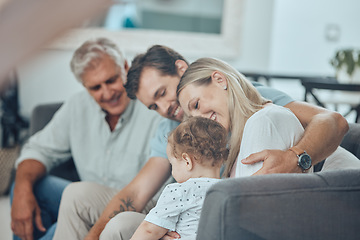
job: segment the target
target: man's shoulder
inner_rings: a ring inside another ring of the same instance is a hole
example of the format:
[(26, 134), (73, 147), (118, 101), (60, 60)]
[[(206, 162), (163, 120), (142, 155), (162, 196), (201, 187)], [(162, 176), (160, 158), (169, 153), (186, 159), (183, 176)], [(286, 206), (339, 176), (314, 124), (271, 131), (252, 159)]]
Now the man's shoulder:
[(133, 112), (137, 115), (142, 115), (148, 119), (149, 118), (158, 118), (159, 120), (159, 122), (162, 118), (158, 113), (152, 110), (150, 110), (142, 103), (138, 100), (136, 99), (131, 101), (132, 106), (133, 104), (134, 110)]
[(181, 122), (179, 122), (165, 118), (162, 117), (162, 118), (160, 121), (156, 130), (156, 136), (161, 139), (165, 139), (164, 140), (167, 144), (167, 138), (170, 132), (176, 128), (180, 123)]
[(181, 122), (179, 122), (165, 118), (162, 118), (162, 119), (159, 124), (158, 131), (160, 131), (168, 133), (170, 132), (177, 127), (180, 123)]
[(294, 101), (292, 97), (291, 97), (287, 94), (277, 89), (271, 87), (265, 86), (261, 84), (256, 82), (252, 82), (252, 83), (259, 93), (265, 98), (271, 100), (274, 104), (282, 106), (284, 106), (289, 103)]
[(124, 118), (130, 120), (133, 127), (140, 129), (143, 129), (140, 131), (146, 131), (152, 136), (154, 136), (156, 132), (159, 123), (162, 119), (162, 118), (157, 112), (150, 110), (143, 105), (139, 100), (131, 100), (131, 101), (123, 115)]
[(86, 101), (86, 103), (89, 99), (93, 99), (92, 98), (89, 93), (85, 90), (81, 90), (81, 91), (75, 93), (66, 100), (64, 101), (67, 102), (71, 102)]
[(71, 116), (78, 117), (88, 115), (86, 116), (92, 115), (96, 113), (100, 113), (101, 112), (101, 108), (100, 107), (87, 91), (83, 90), (76, 93), (64, 101), (64, 103), (62, 106), (62, 111), (65, 112)]
[(158, 124), (156, 130), (156, 139), (166, 144), (167, 142), (167, 137), (171, 131), (177, 127), (177, 126), (181, 123), (176, 121), (167, 119), (168, 118), (161, 117), (161, 119)]
[(83, 90), (74, 94), (64, 101), (64, 104), (67, 105), (74, 107), (83, 107), (88, 105), (92, 105), (96, 102), (95, 101), (90, 95), (87, 91)]

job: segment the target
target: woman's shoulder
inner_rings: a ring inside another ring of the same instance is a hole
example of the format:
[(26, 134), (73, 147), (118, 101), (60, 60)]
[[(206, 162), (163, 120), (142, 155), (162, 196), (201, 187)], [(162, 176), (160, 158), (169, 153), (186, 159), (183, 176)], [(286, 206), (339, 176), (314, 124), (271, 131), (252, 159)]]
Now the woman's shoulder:
[(292, 114), (292, 112), (288, 109), (284, 107), (276, 105), (277, 104), (268, 103), (260, 110), (255, 113), (252, 117), (257, 118), (269, 117), (271, 118), (279, 116), (284, 115)]
[(254, 114), (248, 119), (247, 124), (256, 123), (261, 122), (259, 123), (263, 123), (260, 125), (264, 125), (266, 122), (274, 124), (274, 123), (277, 125), (282, 123), (285, 121), (296, 117), (290, 110), (284, 107), (280, 106), (270, 103), (271, 104), (266, 104), (263, 108)]

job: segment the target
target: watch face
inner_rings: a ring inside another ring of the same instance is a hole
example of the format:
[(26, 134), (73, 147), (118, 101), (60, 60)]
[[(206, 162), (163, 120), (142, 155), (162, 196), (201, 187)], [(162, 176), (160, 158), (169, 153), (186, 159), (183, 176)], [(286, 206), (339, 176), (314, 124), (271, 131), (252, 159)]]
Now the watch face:
[(309, 155), (305, 153), (303, 154), (299, 157), (299, 163), (300, 167), (304, 169), (305, 170), (309, 169), (311, 166), (311, 159)]

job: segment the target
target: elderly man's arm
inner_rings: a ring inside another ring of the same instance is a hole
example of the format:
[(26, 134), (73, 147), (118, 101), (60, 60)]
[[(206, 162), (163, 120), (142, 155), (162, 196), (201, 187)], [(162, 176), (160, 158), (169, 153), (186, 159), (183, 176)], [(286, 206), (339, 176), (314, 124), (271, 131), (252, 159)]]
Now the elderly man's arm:
[(40, 162), (34, 159), (25, 160), (18, 165), (16, 173), (15, 183), (12, 206), (11, 209), (11, 228), (15, 235), (16, 235), (23, 239), (33, 239), (33, 231), (34, 221), (36, 227), (41, 231), (45, 231), (44, 227), (41, 220), (40, 209), (33, 192), (33, 186), (38, 179), (45, 175), (46, 169), (44, 165)]
[[(141, 212), (150, 200), (159, 190), (169, 177), (171, 172), (170, 169), (170, 165), (167, 159), (160, 157), (151, 157), (135, 178), (123, 189), (117, 194), (113, 198), (109, 203), (96, 223), (91, 229), (85, 239), (87, 240), (94, 239), (98, 239), (105, 226), (110, 220), (113, 217), (117, 214), (123, 211), (134, 211)], [(126, 207), (124, 204), (126, 202)]]
[[(311, 156), (313, 166), (326, 158), (334, 152), (341, 142), (349, 127), (345, 118), (339, 113), (315, 106), (304, 102), (295, 101), (286, 105), (297, 117), (305, 129), (304, 135), (296, 146), (306, 151)], [(284, 151), (278, 150), (265, 150), (258, 153), (253, 154), (241, 161), (245, 164), (250, 164), (261, 161), (264, 161), (263, 167), (257, 172), (254, 174), (285, 173), (300, 173), (301, 171), (297, 164), (298, 158), (292, 151), (288, 150)]]

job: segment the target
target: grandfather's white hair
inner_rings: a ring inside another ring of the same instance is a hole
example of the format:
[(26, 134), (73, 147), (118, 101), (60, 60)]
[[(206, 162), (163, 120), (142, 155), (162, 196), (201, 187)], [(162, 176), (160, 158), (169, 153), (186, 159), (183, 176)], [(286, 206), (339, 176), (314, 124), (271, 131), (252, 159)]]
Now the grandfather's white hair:
[(82, 76), (86, 70), (90, 69), (93, 67), (97, 66), (98, 62), (106, 55), (113, 59), (117, 65), (121, 68), (123, 74), (124, 73), (124, 69), (125, 58), (123, 54), (114, 42), (106, 38), (99, 38), (95, 39), (89, 40), (85, 42), (74, 52), (70, 65), (71, 69), (75, 76), (78, 81), (82, 82)]

